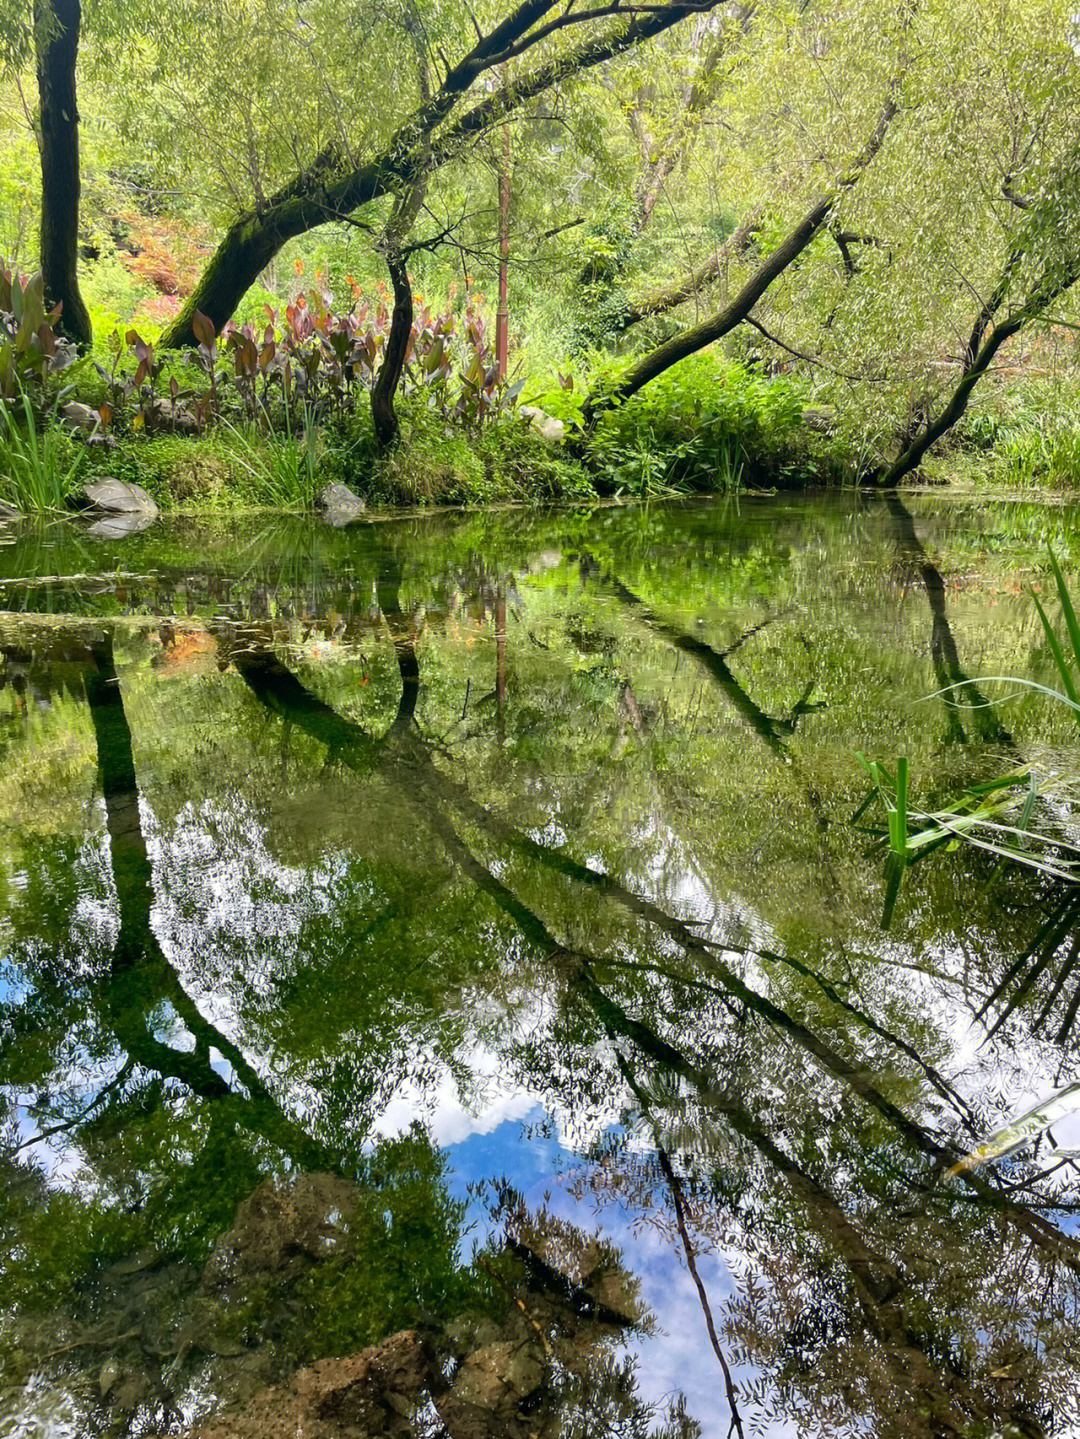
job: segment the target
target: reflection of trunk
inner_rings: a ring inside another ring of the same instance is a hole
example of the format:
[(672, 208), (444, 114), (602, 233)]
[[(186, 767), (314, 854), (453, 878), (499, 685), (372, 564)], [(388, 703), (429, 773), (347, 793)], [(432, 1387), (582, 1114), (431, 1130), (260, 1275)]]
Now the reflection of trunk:
[[(676, 1072), (716, 1116), (752, 1146), (789, 1187), (813, 1227), (845, 1265), (852, 1277), (860, 1315), (868, 1331), (880, 1343), (882, 1359), (894, 1370), (899, 1392), (918, 1396), (917, 1412), (927, 1406), (928, 1433), (943, 1437), (968, 1432), (971, 1422), (1001, 1421), (1001, 1412), (971, 1379), (948, 1333), (934, 1332), (931, 1315), (909, 1316), (904, 1301), (907, 1285), (903, 1272), (890, 1257), (877, 1251), (846, 1214), (837, 1200), (778, 1145), (751, 1111), (735, 1103), (727, 1092), (718, 1092), (712, 1079), (646, 1025), (632, 1019), (587, 976), (580, 992), (614, 1042), (629, 1043), (666, 1073)], [(1046, 1432), (1042, 1423), (1023, 1408), (1007, 1414), (1007, 1428), (1026, 1439), (1042, 1439)], [(618, 1066), (647, 1118), (652, 1118), (647, 1089), (638, 1082), (629, 1059), (620, 1050)]]
[[(615, 878), (586, 866), (529, 838), (474, 799), (466, 787), (433, 765), (427, 748), (416, 736), (408, 749), (396, 757), (408, 779), (408, 794), (461, 870), (515, 922), (524, 937), (561, 969), (581, 973), (602, 962), (559, 943), (542, 920), (462, 841), (448, 815), (455, 808), (483, 833), (592, 890), (600, 892), (629, 913), (649, 923), (714, 976), (726, 995), (766, 1022), (814, 1058), (823, 1071), (864, 1100), (937, 1169), (956, 1153), (938, 1141), (927, 1129), (911, 1119), (879, 1089), (862, 1060), (850, 1061), (820, 1034), (744, 982), (711, 944), (701, 940), (685, 922), (668, 914), (651, 901), (624, 888)], [(267, 664), (275, 676), (273, 686), (258, 697), (285, 717), (327, 743), (336, 740), (337, 758), (360, 772), (359, 757), (372, 743), (360, 728), (337, 716), (313, 696), (275, 659)], [(986, 1209), (998, 1211), (1037, 1244), (1053, 1253), (1074, 1272), (1080, 1272), (1075, 1242), (992, 1187), (979, 1175), (968, 1172), (960, 1178)], [(393, 760), (391, 752), (383, 750), (383, 763)], [(241, 672), (250, 684), (247, 659)], [(295, 710), (285, 699), (295, 699)]]
[(507, 612), (504, 580), (499, 580), (497, 590), (495, 616), (496, 644), (496, 735), (497, 742), (500, 747), (505, 743), (506, 718), (506, 693), (507, 671), (506, 656), (507, 634)]
[(932, 615), (931, 656), (937, 681), (948, 713), (952, 737), (963, 742), (967, 740), (958, 714), (961, 700), (969, 709), (980, 740), (1012, 749), (1012, 737), (999, 720), (995, 711), (961, 667), (957, 647), (948, 618), (944, 580), (940, 572), (930, 559), (917, 534), (912, 515), (897, 495), (888, 495), (885, 500), (890, 514), (898, 524), (900, 546), (918, 567)]
[(740, 716), (750, 728), (775, 753), (784, 757), (787, 753), (782, 731), (792, 729), (793, 722), (776, 721), (766, 714), (747, 693), (731, 671), (725, 654), (718, 652), (701, 639), (665, 621), (648, 607), (645, 602), (615, 577), (610, 577), (606, 582), (624, 606), (681, 652), (688, 654), (705, 669)]
[(419, 692), (420, 671), (410, 620), (400, 606), (401, 566), (395, 562), (386, 573), (380, 574), (377, 587), (379, 607), (386, 621), (395, 652), (402, 688), (399, 704), (392, 731), (407, 732), (414, 720)]
[(40, 150), (42, 181), (41, 238), (41, 267), (48, 305), (63, 304), (59, 327), (82, 347), (90, 346), (92, 335), (89, 315), (80, 293), (77, 272), (80, 181), (79, 146), (79, 120), (76, 95), (76, 69), (81, 20), (81, 0), (38, 0), (33, 9), (37, 38), (37, 74), (40, 110)]
[[(108, 636), (93, 647), (93, 662), (85, 672), (85, 689), (97, 743), (98, 771), (105, 805), (119, 922), (106, 1003), (117, 1036), (131, 1058), (151, 1071), (179, 1079), (202, 1099), (236, 1104), (237, 1121), (252, 1128), (297, 1158), (304, 1156), (309, 1164), (326, 1161), (322, 1151), (283, 1117), (259, 1077), (237, 1046), (206, 1020), (181, 985), (152, 928), (153, 873), (142, 825), (131, 737), (114, 660), (112, 640)], [(151, 1012), (164, 1001), (168, 1002), (196, 1041), (193, 1052), (183, 1052), (155, 1038), (149, 1027)], [(212, 1066), (210, 1050), (215, 1048), (229, 1064), (251, 1098), (241, 1100)]]

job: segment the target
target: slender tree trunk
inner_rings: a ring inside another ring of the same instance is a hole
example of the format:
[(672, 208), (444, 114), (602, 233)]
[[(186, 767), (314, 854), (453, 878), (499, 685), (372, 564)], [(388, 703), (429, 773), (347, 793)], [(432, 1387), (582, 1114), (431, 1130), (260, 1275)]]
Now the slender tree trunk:
[(842, 195), (855, 184), (880, 149), (890, 124), (898, 110), (897, 93), (900, 82), (899, 76), (890, 87), (890, 96), (879, 117), (873, 134), (861, 153), (831, 191), (822, 196), (788, 233), (778, 247), (765, 259), (736, 296), (718, 312), (703, 322), (679, 333), (646, 355), (624, 375), (618, 384), (603, 397), (590, 396), (584, 411), (587, 425), (594, 423), (598, 411), (612, 400), (627, 399), (674, 365), (724, 336), (744, 321), (772, 284), (808, 246), (833, 212)]
[(384, 357), (372, 390), (371, 405), (377, 443), (380, 449), (387, 450), (397, 444), (400, 434), (400, 425), (395, 406), (395, 398), (408, 357), (414, 318), (414, 301), (407, 263), (409, 251), (405, 242), (423, 203), (427, 187), (426, 173), (398, 197), (381, 245), (386, 256), (394, 293), (394, 306)]
[(718, 35), (710, 35), (708, 16), (701, 17), (690, 45), (698, 60), (694, 74), (682, 91), (679, 121), (664, 147), (658, 150), (639, 109), (635, 127), (641, 147), (644, 169), (636, 190), (634, 218), (631, 227), (631, 235), (637, 239), (648, 225), (668, 179), (685, 156), (710, 97), (710, 82), (731, 38), (738, 39), (748, 30), (754, 7), (753, 3), (734, 5), (732, 13), (732, 27)]
[[(1080, 256), (1064, 270), (1045, 276), (1021, 307), (1009, 313), (991, 329), (985, 339), (979, 342), (987, 321), (987, 311), (991, 304), (1001, 303), (1005, 284), (1000, 283), (987, 307), (978, 316), (968, 349), (969, 359), (954, 390), (945, 405), (906, 448), (880, 479), (882, 486), (894, 486), (918, 467), (931, 447), (959, 421), (966, 410), (972, 393), (1002, 346), (1039, 316), (1080, 278)], [(1005, 270), (1009, 274), (1019, 262), (1011, 255)]]
[(77, 270), (80, 187), (79, 126), (76, 91), (76, 69), (81, 21), (80, 0), (39, 0), (35, 5), (37, 72), (40, 113), (40, 151), (42, 184), (41, 239), (41, 269), (49, 305), (62, 304), (59, 328), (82, 348), (89, 347), (92, 338), (90, 317), (79, 290)]
[(394, 290), (394, 308), (384, 358), (371, 393), (371, 404), (377, 442), (380, 449), (387, 450), (396, 445), (400, 436), (400, 422), (395, 409), (395, 395), (403, 373), (411, 336), (414, 310), (412, 290), (404, 257), (400, 251), (394, 251), (387, 256)]
[(661, 315), (695, 297), (700, 291), (720, 277), (729, 263), (745, 255), (749, 250), (762, 222), (764, 211), (760, 206), (743, 220), (736, 229), (714, 252), (711, 256), (684, 278), (658, 289), (627, 306), (623, 313), (613, 320), (611, 330), (612, 336), (620, 334), (645, 319)]
[(503, 128), (503, 144), (499, 174), (499, 234), (500, 256), (498, 287), (498, 305), (496, 319), (496, 355), (499, 379), (505, 381), (508, 373), (509, 329), (508, 289), (509, 254), (509, 224), (511, 169), (511, 129), (507, 123)]
[(470, 53), (448, 71), (439, 89), (396, 133), (381, 154), (362, 166), (342, 169), (342, 158), (329, 149), (258, 209), (242, 214), (227, 230), (193, 292), (159, 342), (160, 349), (194, 346), (192, 323), (196, 309), (209, 317), (219, 332), (247, 290), (287, 241), (345, 215), (434, 171), (458, 155), (464, 147), (532, 99), (565, 80), (604, 63), (665, 32), (680, 21), (718, 7), (722, 0), (674, 0), (637, 14), (623, 28), (586, 42), (494, 91), (436, 134), (480, 74), (525, 52), (533, 41), (528, 32), (553, 8), (552, 0), (522, 0), (506, 19), (480, 40)]

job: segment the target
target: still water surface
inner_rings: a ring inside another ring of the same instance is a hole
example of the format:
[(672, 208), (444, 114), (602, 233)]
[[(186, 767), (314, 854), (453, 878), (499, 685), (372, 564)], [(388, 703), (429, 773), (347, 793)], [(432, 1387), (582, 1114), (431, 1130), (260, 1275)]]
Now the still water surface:
[(1030, 583), (1046, 592), (1048, 540), (1080, 590), (1080, 530), (1073, 510), (1020, 504), (812, 497), (579, 513), (439, 516), (331, 530), (291, 521), (163, 525), (118, 541), (66, 527), (9, 531), (0, 550), (0, 1435), (437, 1436), (465, 1439), (753, 1435), (1036, 1436), (1080, 1433), (1079, 1123), (1068, 1114), (1035, 1144), (980, 1168), (948, 1173), (987, 1133), (1080, 1077), (1080, 925), (1066, 887), (965, 845), (915, 868), (883, 929), (884, 867), (852, 820), (868, 787), (858, 760), (908, 758), (920, 802), (1031, 764), (1063, 778), (1043, 821), (1068, 824), (1076, 727), (1034, 690), (1013, 694), (986, 676), (1050, 677)]

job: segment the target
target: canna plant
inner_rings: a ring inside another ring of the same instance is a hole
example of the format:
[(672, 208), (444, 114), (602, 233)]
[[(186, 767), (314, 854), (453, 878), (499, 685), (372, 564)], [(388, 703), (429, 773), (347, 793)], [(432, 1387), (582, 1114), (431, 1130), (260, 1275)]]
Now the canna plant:
[[(197, 344), (192, 359), (208, 378), (203, 394), (182, 390), (173, 376), (167, 398), (157, 393), (162, 366), (153, 346), (133, 330), (113, 337), (114, 362), (111, 370), (96, 366), (109, 385), (111, 414), (125, 416), (131, 429), (186, 428), (180, 420), (191, 418), (200, 430), (231, 407), (251, 423), (293, 434), (300, 422), (329, 413), (348, 414), (372, 391), (384, 356), (392, 317), (384, 294), (369, 303), (355, 287), (353, 307), (343, 315), (332, 311), (329, 296), (314, 287), (280, 310), (267, 305), (265, 326), (227, 324), (219, 337), (209, 318), (198, 313), (193, 321)], [(469, 300), (460, 328), (452, 308), (437, 313), (417, 296), (402, 383), (405, 390), (418, 393), (448, 424), (479, 431), (491, 419), (514, 408), (524, 382), (507, 383), (499, 376), (488, 325), (477, 305)]]
[(75, 346), (57, 333), (55, 327), (61, 312), (60, 304), (47, 313), (45, 306), (43, 277), (38, 273), (28, 278), (11, 269), (0, 258), (0, 400), (11, 401), (27, 396), (36, 404), (44, 399), (49, 379), (71, 365), (77, 356)]

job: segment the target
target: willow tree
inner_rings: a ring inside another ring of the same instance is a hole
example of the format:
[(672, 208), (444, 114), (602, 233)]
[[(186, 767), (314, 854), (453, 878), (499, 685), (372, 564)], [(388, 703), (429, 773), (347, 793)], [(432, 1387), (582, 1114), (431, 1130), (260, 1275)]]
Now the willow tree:
[[(382, 86), (363, 92), (369, 108), (386, 108), (395, 116), (392, 130), (383, 134), (369, 115), (368, 149), (348, 127), (340, 127), (269, 193), (261, 182), (247, 207), (234, 215), (190, 298), (161, 339), (164, 346), (179, 347), (193, 343), (192, 320), (197, 309), (220, 325), (229, 318), (241, 297), (286, 242), (330, 221), (345, 219), (380, 198), (402, 193), (450, 161), (530, 101), (659, 36), (682, 21), (719, 9), (722, 0), (664, 0), (644, 7), (615, 0), (580, 10), (566, 0), (529, 0), (478, 7), (487, 27), (468, 7), (450, 6), (443, 0), (415, 1), (371, 17), (387, 33), (420, 30), (433, 80), (427, 99), (401, 54), (413, 49), (402, 45), (388, 58), (389, 72)], [(325, 98), (334, 114), (348, 106), (336, 86)], [(483, 94), (482, 79), (497, 72), (503, 77), (500, 86)], [(402, 112), (402, 95), (409, 98), (413, 107)]]
[(899, 108), (900, 79), (895, 80), (866, 145), (850, 165), (813, 202), (765, 258), (755, 268), (737, 293), (721, 308), (698, 324), (680, 331), (635, 362), (602, 397), (591, 397), (586, 407), (587, 417), (594, 418), (599, 408), (629, 398), (673, 366), (730, 333), (748, 317), (776, 279), (783, 275), (809, 246), (832, 215), (845, 193), (855, 186), (880, 149)]
[[(962, 26), (948, 0), (921, 0), (908, 25), (910, 61), (904, 108), (872, 165), (799, 255), (759, 296), (742, 321), (755, 328), (752, 351), (798, 372), (867, 475), (893, 485), (919, 466), (985, 391), (991, 394), (1002, 367), (1024, 362), (1041, 327), (1078, 321), (1073, 291), (1080, 254), (1076, 174), (1080, 155), (1080, 76), (1074, 8), (1062, 0), (978, 0), (966, 8)], [(778, 239), (777, 216), (791, 213), (801, 181), (785, 190), (787, 176), (771, 192), (747, 184), (743, 215), (765, 202), (765, 223), (742, 261), (727, 253), (720, 268), (703, 264), (681, 284), (668, 280), (645, 293), (639, 315), (666, 313), (670, 301), (738, 313), (732, 302)], [(771, 91), (789, 99), (781, 48), (756, 44), (748, 54), (757, 74), (743, 74), (733, 103), (751, 111)], [(758, 134), (750, 124), (736, 131), (743, 153), (762, 174), (775, 167), (782, 133), (767, 134), (758, 109)], [(716, 185), (732, 196), (737, 192), (737, 154), (718, 158)], [(811, 118), (801, 117), (815, 141), (822, 139)]]

